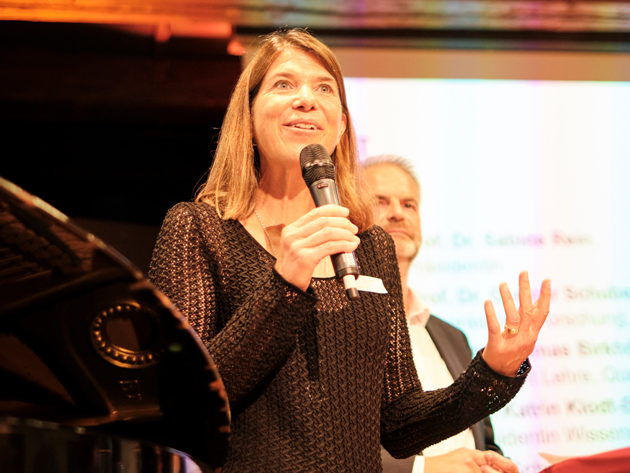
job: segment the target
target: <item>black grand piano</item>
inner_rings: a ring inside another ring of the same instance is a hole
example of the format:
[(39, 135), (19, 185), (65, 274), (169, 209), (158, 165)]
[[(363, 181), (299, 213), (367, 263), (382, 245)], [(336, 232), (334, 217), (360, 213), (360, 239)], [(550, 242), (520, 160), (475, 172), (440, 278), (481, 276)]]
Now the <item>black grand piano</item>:
[(140, 271), (110, 246), (73, 223), (68, 217), (41, 200), (0, 177), (0, 473), (166, 473), (219, 472), (225, 460), (230, 426), (230, 410), (223, 383), (207, 350), (173, 304), (150, 283)]

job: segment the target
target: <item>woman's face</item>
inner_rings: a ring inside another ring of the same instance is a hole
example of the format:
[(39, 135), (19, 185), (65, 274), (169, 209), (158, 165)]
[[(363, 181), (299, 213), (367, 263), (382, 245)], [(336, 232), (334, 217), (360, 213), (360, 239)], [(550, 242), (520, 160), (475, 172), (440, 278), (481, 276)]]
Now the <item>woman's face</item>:
[(331, 155), (346, 128), (346, 118), (343, 113), (336, 81), (319, 60), (311, 54), (301, 50), (290, 48), (281, 53), (271, 65), (261, 83), (260, 89), (252, 105), (252, 112), (255, 138), (262, 164), (281, 163), (286, 166), (299, 161), (300, 152), (307, 145), (316, 143), (323, 145)]

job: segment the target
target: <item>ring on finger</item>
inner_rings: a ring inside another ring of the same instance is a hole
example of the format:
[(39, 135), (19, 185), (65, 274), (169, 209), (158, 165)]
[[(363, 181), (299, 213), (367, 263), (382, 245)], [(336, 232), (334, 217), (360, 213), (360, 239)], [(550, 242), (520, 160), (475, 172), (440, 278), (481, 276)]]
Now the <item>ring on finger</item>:
[(514, 335), (518, 334), (519, 330), (519, 328), (518, 327), (514, 328), (508, 327), (509, 326), (504, 326), (505, 330), (509, 333), (508, 334)]

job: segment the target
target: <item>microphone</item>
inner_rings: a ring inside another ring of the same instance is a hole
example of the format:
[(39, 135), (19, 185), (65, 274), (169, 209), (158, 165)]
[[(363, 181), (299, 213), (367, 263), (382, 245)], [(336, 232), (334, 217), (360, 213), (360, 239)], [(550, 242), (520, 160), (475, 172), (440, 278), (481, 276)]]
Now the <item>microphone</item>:
[[(329, 204), (340, 204), (335, 178), (335, 167), (326, 149), (321, 144), (311, 144), (302, 149), (300, 156), (300, 162), (303, 178), (317, 207)], [(337, 278), (343, 281), (347, 296), (351, 300), (356, 300), (360, 298), (356, 283), (359, 273), (354, 252), (349, 253), (339, 253), (331, 256), (334, 269)]]

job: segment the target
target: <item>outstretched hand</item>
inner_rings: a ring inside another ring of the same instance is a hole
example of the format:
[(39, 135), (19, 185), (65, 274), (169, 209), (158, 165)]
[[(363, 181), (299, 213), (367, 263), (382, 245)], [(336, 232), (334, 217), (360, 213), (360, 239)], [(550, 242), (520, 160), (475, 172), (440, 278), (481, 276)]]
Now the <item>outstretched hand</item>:
[(506, 316), (505, 329), (502, 331), (491, 300), (486, 300), (484, 305), (488, 328), (488, 342), (482, 355), (488, 366), (498, 373), (508, 376), (515, 376), (522, 364), (533, 351), (539, 333), (548, 315), (551, 295), (549, 279), (545, 279), (542, 284), (539, 298), (533, 303), (528, 275), (527, 271), (522, 271), (519, 276), (519, 306), (517, 310), (511, 294), (506, 283), (501, 283), (499, 288)]

